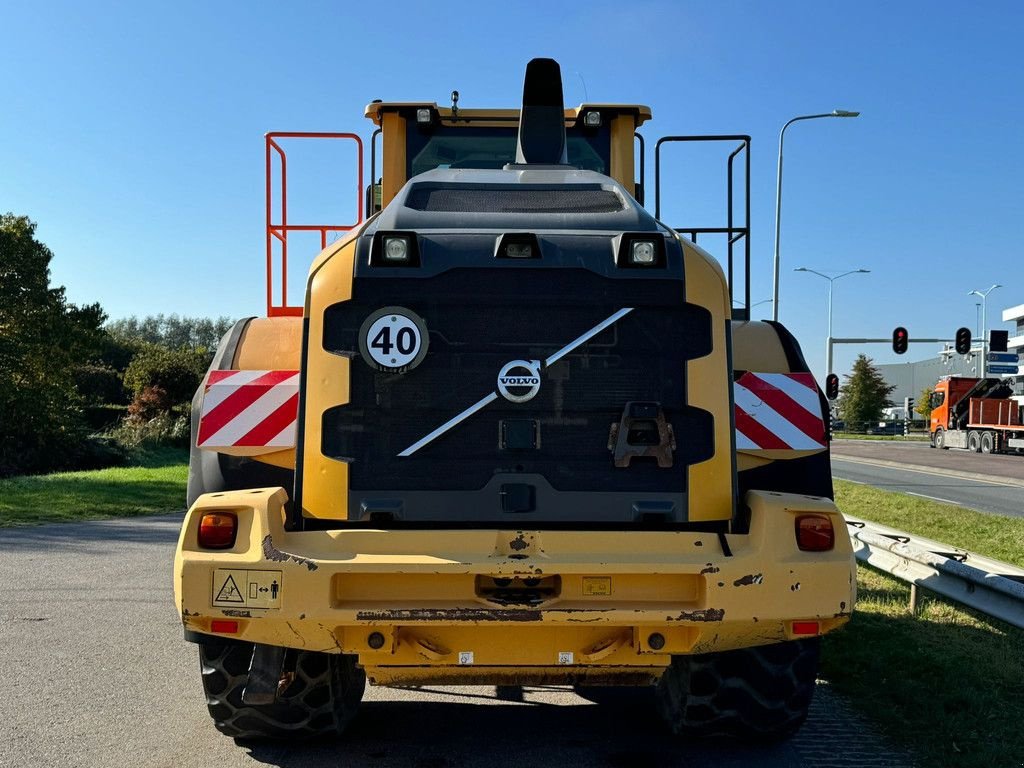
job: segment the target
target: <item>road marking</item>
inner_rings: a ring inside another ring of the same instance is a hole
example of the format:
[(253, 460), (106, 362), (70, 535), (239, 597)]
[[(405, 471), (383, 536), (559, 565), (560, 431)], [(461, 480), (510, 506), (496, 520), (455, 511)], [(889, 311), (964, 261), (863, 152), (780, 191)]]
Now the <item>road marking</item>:
[(954, 478), (985, 485), (995, 485), (1014, 488), (1020, 488), (1024, 482), (1010, 482), (1002, 481), (993, 476), (972, 477), (967, 475), (972, 473), (967, 473), (955, 470), (944, 470), (938, 471), (910, 465), (904, 465), (897, 462), (856, 458), (845, 455), (832, 454), (832, 460), (878, 467), (908, 472), (912, 472), (949, 479)]
[(963, 506), (963, 503), (942, 498), (919, 493), (910, 491), (902, 491), (906, 494), (927, 499), (958, 506)]

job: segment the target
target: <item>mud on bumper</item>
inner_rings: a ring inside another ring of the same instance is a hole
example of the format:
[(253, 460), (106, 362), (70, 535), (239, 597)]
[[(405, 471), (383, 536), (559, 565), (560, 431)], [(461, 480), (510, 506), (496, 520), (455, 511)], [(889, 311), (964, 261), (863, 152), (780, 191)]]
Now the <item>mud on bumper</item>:
[[(373, 682), (484, 681), (609, 681), (655, 679), (673, 655), (729, 650), (827, 632), (848, 620), (854, 602), (855, 566), (843, 519), (830, 499), (753, 491), (745, 499), (751, 510), (750, 532), (727, 535), (728, 555), (715, 534), (687, 532), (476, 530), (351, 530), (286, 532), (283, 526), (286, 492), (279, 488), (202, 495), (184, 520), (175, 563), (175, 598), (186, 632), (307, 650), (356, 654)], [(822, 553), (801, 552), (796, 546), (794, 519), (805, 513), (829, 515), (837, 532), (835, 549)], [(202, 513), (216, 510), (236, 513), (239, 530), (233, 548), (219, 551), (200, 549), (196, 539)]]

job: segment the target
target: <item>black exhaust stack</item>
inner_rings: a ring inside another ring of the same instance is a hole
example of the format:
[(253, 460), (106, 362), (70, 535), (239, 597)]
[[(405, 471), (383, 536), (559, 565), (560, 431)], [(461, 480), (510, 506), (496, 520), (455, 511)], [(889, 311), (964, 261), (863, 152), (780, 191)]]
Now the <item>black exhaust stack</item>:
[(519, 126), (516, 165), (567, 165), (565, 122), (562, 83), (559, 65), (554, 59), (535, 58), (528, 63), (524, 82), (523, 99)]

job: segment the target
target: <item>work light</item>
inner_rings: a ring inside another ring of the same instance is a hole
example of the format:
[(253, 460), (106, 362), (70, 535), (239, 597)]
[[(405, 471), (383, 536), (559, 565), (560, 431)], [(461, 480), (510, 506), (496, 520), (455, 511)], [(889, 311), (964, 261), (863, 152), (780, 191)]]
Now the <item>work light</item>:
[(404, 237), (394, 236), (384, 238), (384, 255), (385, 261), (390, 262), (404, 263), (408, 261), (409, 257), (409, 250), (408, 239)]
[(651, 265), (655, 263), (656, 257), (656, 245), (654, 241), (644, 240), (635, 240), (631, 246), (631, 253), (630, 258), (632, 263), (636, 265)]

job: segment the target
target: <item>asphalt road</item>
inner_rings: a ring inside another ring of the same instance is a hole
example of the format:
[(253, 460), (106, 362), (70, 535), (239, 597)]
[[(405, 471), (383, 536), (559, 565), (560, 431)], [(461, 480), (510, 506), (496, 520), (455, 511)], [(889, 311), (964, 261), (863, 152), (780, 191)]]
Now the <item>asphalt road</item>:
[(192, 766), (354, 766), (427, 768), (571, 766), (575, 768), (735, 767), (898, 766), (911, 764), (820, 683), (810, 719), (797, 737), (779, 746), (753, 747), (721, 742), (688, 742), (671, 739), (660, 729), (647, 691), (594, 691), (584, 698), (565, 688), (525, 689), (521, 701), (497, 698), (495, 689), (482, 687), (421, 690), (370, 689), (347, 737), (297, 746), (239, 745), (214, 731), (201, 696), (196, 648), (184, 642), (171, 597), (171, 565), (181, 516), (174, 516), (0, 530), (0, 766), (103, 768), (109, 766), (188, 768)]
[(837, 441), (833, 444), (832, 457), (833, 477), (867, 484), (881, 489), (899, 491), (945, 503), (956, 504), (980, 511), (1019, 517), (1024, 516), (1024, 457), (974, 454), (966, 451), (939, 451), (924, 444), (875, 441)]
[(833, 456), (832, 467), (834, 477), (870, 485), (879, 489), (898, 491), (941, 502), (960, 505), (976, 510), (1010, 516), (1024, 516), (1024, 488), (992, 482), (971, 479), (950, 477), (939, 471), (912, 470), (859, 463)]

